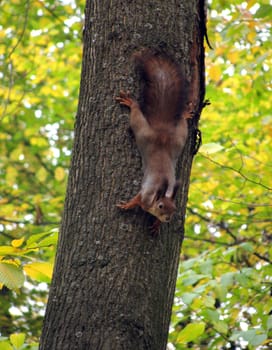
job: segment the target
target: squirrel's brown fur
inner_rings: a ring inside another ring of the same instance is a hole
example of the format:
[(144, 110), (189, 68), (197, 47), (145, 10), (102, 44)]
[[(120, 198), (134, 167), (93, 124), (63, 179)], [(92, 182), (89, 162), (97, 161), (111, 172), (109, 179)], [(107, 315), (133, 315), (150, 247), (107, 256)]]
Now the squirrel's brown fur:
[(150, 50), (143, 50), (133, 55), (136, 63), (142, 74), (144, 85), (141, 108), (135, 99), (130, 98), (129, 93), (121, 91), (120, 96), (115, 98), (119, 103), (130, 108), (130, 125), (134, 133), (137, 145), (141, 153), (143, 165), (144, 175), (140, 192), (127, 203), (118, 204), (118, 208), (129, 209), (138, 205), (144, 210), (155, 216), (158, 220), (153, 227), (156, 231), (160, 222), (169, 222), (176, 209), (174, 201), (178, 186), (175, 176), (175, 169), (177, 160), (185, 144), (187, 137), (187, 123), (184, 116), (187, 95), (185, 85), (185, 80), (179, 66), (172, 60), (163, 54), (155, 53)]

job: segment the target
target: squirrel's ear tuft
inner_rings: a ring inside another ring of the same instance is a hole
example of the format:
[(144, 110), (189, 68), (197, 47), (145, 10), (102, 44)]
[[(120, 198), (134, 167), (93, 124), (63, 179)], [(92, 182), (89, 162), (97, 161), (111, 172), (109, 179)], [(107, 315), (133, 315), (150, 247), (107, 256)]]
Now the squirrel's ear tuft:
[(165, 178), (161, 186), (157, 192), (156, 200), (160, 200), (158, 199), (165, 197), (166, 192), (168, 188), (168, 180), (166, 179)]
[(172, 197), (170, 198), (175, 199), (176, 196), (179, 188), (180, 186), (180, 181), (176, 181), (173, 191)]

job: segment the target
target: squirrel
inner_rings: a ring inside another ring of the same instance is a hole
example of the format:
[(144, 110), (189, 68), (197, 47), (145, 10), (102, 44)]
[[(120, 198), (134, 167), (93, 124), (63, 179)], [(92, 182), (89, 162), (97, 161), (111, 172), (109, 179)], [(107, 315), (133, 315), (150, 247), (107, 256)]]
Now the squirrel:
[(151, 229), (152, 233), (157, 233), (161, 222), (169, 222), (176, 210), (175, 199), (180, 181), (176, 181), (175, 170), (177, 161), (185, 145), (188, 132), (186, 107), (187, 101), (186, 82), (180, 66), (168, 56), (160, 52), (155, 52), (149, 49), (143, 49), (133, 55), (137, 67), (142, 74), (144, 84), (141, 106), (135, 99), (131, 98), (129, 92), (121, 91), (119, 96), (115, 100), (130, 109), (130, 126), (135, 136), (137, 146), (141, 155), (144, 174), (140, 190), (137, 195), (127, 202), (116, 204), (119, 208), (127, 210), (139, 206), (145, 211), (157, 217)]

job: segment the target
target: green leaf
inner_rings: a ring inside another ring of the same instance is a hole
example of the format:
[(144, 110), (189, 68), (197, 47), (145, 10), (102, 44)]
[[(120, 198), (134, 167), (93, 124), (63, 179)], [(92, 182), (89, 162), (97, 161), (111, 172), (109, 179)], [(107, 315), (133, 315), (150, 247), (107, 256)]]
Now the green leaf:
[(218, 321), (213, 323), (214, 327), (218, 332), (223, 334), (227, 334), (228, 330), (228, 326), (227, 323), (223, 322), (225, 321), (220, 320)]
[(199, 152), (205, 153), (207, 154), (211, 154), (216, 153), (224, 149), (224, 147), (217, 143), (206, 143), (208, 144), (204, 144), (200, 147)]
[(203, 262), (200, 266), (200, 270), (202, 273), (207, 275), (212, 273), (213, 268), (213, 264), (211, 260), (210, 259), (208, 260)]
[(234, 277), (236, 273), (230, 272), (227, 273), (221, 276), (221, 283), (224, 287), (228, 287), (232, 285), (234, 280)]
[(215, 301), (214, 297), (213, 297), (209, 295), (205, 295), (207, 296), (203, 296), (203, 304), (207, 307), (212, 308), (214, 306), (215, 302)]
[(0, 349), (3, 350), (14, 350), (10, 343), (7, 341), (0, 341)]
[(199, 322), (201, 323), (192, 323), (187, 325), (179, 334), (177, 340), (177, 342), (182, 344), (190, 342), (200, 337), (203, 333), (205, 329), (205, 323), (203, 322)]
[(272, 329), (272, 315), (269, 315), (267, 321), (267, 325), (266, 323), (267, 330), (268, 330)]
[(15, 348), (16, 350), (20, 349), (23, 345), (24, 344), (26, 335), (23, 333), (15, 333), (10, 335), (10, 340), (12, 344)]
[(256, 17), (259, 18), (269, 17), (271, 18), (272, 13), (271, 9), (271, 5), (267, 4), (263, 4), (263, 6), (262, 4), (256, 13)]
[(185, 304), (190, 305), (195, 298), (199, 296), (198, 295), (197, 293), (193, 293), (185, 292), (187, 293), (183, 293), (181, 297), (182, 297), (182, 300)]
[(15, 289), (19, 288), (23, 285), (25, 278), (22, 269), (13, 264), (10, 263), (0, 262), (0, 283), (2, 283), (8, 287), (10, 289)]
[(249, 279), (247, 275), (241, 271), (241, 272), (236, 274), (235, 277), (236, 281), (242, 286), (248, 288), (246, 287), (250, 287), (252, 283), (251, 279)]
[(57, 231), (52, 233), (49, 236), (44, 239), (40, 241), (38, 247), (45, 247), (53, 245), (56, 245), (58, 240), (58, 233)]
[(53, 236), (53, 239), (54, 243), (57, 239), (57, 230), (53, 229), (48, 232), (45, 232), (33, 235), (27, 240), (26, 244), (27, 248), (36, 248), (40, 246), (47, 245), (43, 243), (46, 242), (47, 237), (48, 238), (51, 240)]
[(15, 247), (9, 246), (0, 246), (0, 256), (14, 255), (17, 254), (17, 249)]
[(183, 261), (182, 262), (180, 266), (182, 271), (186, 270), (184, 271), (186, 271), (190, 269), (197, 263), (199, 259), (193, 258), (191, 259), (190, 259)]
[(256, 329), (250, 329), (252, 330), (236, 332), (230, 337), (230, 340), (236, 341), (237, 340), (240, 338), (242, 338), (246, 341), (252, 346), (258, 346), (262, 344), (267, 338), (267, 335)]
[(240, 244), (240, 248), (244, 249), (245, 251), (252, 252), (254, 251), (254, 247), (252, 243), (250, 242), (244, 242)]
[(186, 286), (192, 285), (196, 283), (202, 279), (207, 278), (207, 275), (197, 274), (192, 274), (192, 276), (188, 277), (183, 279), (183, 285)]
[(218, 311), (210, 309), (205, 309), (202, 313), (202, 314), (205, 318), (213, 323), (215, 323), (219, 321), (219, 319), (220, 315), (219, 315)]

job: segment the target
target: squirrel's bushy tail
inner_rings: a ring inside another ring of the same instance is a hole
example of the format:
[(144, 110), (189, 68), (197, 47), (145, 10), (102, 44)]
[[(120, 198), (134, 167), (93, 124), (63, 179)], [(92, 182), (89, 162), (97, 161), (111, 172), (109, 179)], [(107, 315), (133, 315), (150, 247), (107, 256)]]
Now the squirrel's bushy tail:
[(176, 123), (181, 116), (186, 104), (186, 82), (181, 68), (170, 58), (165, 54), (147, 49), (136, 52), (133, 56), (137, 67), (141, 72), (144, 82), (142, 108), (145, 116), (151, 125), (159, 125), (163, 123)]

